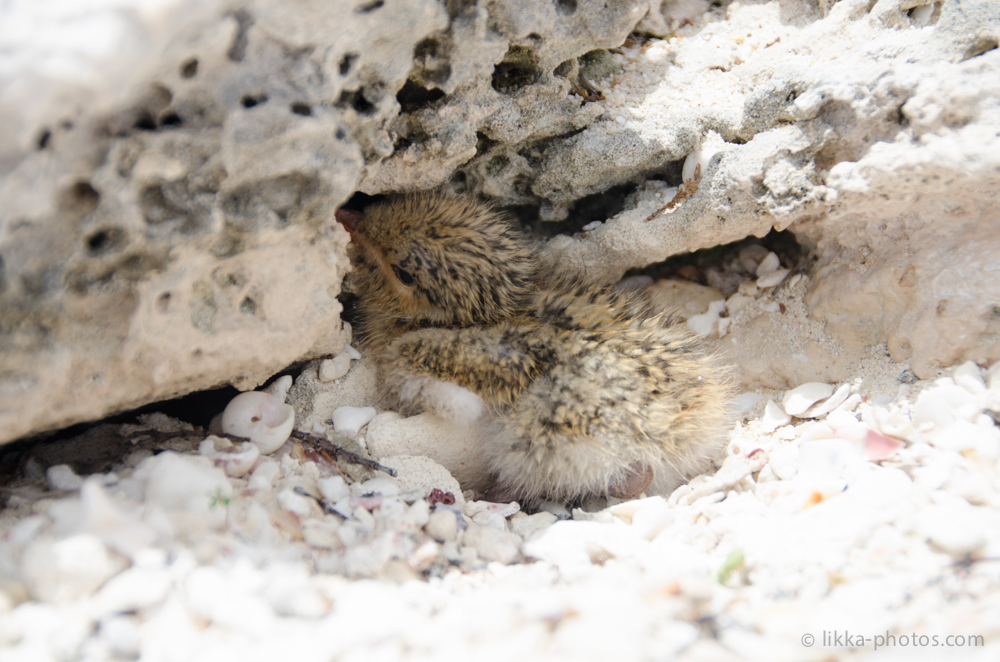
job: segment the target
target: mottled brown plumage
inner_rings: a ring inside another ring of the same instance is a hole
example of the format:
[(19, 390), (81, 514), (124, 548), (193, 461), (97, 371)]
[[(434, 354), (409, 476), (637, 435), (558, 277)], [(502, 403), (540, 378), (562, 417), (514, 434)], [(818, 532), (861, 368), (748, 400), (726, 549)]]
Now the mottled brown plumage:
[(468, 199), (423, 194), (400, 197), (367, 209), (361, 221), (341, 215), (357, 247), (355, 288), (360, 296), (358, 330), (362, 340), (379, 358), (389, 393), (403, 412), (429, 411), (468, 424), (476, 435), (486, 435), (497, 483), (491, 499), (572, 501), (590, 495), (632, 497), (645, 490), (663, 495), (707, 468), (719, 454), (731, 419), (726, 409), (731, 395), (722, 372), (714, 366), (696, 337), (672, 317), (647, 311), (644, 301), (616, 290), (576, 284), (542, 272), (530, 245), (491, 208)]

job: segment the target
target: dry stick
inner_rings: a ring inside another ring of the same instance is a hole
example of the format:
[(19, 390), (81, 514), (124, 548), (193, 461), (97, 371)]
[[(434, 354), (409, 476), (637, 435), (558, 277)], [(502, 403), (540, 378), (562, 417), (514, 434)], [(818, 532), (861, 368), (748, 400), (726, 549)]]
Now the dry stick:
[(665, 205), (646, 218), (643, 222), (647, 222), (664, 212), (674, 209), (680, 202), (693, 195), (698, 189), (701, 176), (701, 164), (696, 165), (693, 177), (685, 181), (682, 188), (679, 188), (677, 192), (671, 200)]
[(335, 445), (324, 437), (316, 435), (293, 430), (291, 436), (296, 439), (313, 443), (318, 445), (325, 450), (333, 453), (335, 457), (342, 457), (351, 462), (377, 470), (382, 471), (393, 477), (397, 477), (397, 473), (395, 469), (382, 465), (377, 462), (342, 448)]
[[(393, 477), (397, 476), (396, 470), (382, 465), (377, 462), (354, 453), (335, 445), (323, 437), (293, 430), (290, 436), (296, 439), (316, 444), (328, 452), (332, 452), (335, 457), (342, 457), (348, 461), (386, 473)], [(212, 433), (202, 428), (196, 428), (190, 431), (163, 432), (152, 429), (147, 432), (139, 432), (136, 436), (143, 434), (152, 434), (158, 443), (177, 438), (205, 438), (211, 434), (228, 439), (235, 442), (246, 442), (250, 439), (223, 433)]]

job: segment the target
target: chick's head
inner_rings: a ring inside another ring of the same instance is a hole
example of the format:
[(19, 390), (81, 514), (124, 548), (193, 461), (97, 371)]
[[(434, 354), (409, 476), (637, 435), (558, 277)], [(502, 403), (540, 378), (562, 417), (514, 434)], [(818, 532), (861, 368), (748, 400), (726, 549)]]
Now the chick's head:
[(411, 194), (394, 198), (367, 208), (363, 214), (338, 212), (338, 218), (348, 229), (357, 248), (355, 263), (359, 296), (372, 306), (403, 320), (434, 325), (471, 325), (492, 323), (509, 316), (518, 308), (531, 288), (537, 264), (525, 240), (494, 209), (471, 198), (454, 198), (436, 194)]

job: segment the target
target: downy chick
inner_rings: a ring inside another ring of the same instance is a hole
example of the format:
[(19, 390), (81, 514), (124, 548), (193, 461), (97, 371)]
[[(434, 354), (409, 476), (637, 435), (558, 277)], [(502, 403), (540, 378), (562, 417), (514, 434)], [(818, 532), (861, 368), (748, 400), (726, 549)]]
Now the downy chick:
[(359, 213), (340, 209), (336, 216), (351, 233), (355, 254), (359, 336), (380, 362), (389, 394), (406, 414), (430, 410), (443, 417), (472, 426), (478, 435), (487, 435), (491, 467), (497, 484), (486, 497), (498, 501), (576, 501), (591, 495), (632, 498), (645, 491), (662, 495), (707, 469), (720, 454), (730, 422), (730, 391), (722, 371), (715, 367), (697, 338), (672, 316), (647, 312), (642, 302), (617, 290), (583, 285), (543, 272), (529, 243), (492, 208), (471, 199), (421, 193), (393, 198)]

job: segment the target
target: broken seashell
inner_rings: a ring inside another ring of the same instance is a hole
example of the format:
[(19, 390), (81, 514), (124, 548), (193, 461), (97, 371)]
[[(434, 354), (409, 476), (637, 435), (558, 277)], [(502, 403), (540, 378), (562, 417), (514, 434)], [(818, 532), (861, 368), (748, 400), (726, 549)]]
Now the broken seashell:
[(198, 450), (199, 454), (212, 460), (215, 466), (223, 469), (227, 476), (234, 477), (241, 477), (248, 473), (260, 456), (260, 450), (253, 442), (244, 442), (237, 446), (228, 440), (210, 434), (199, 446)]
[(264, 454), (269, 454), (281, 447), (289, 437), (294, 425), (294, 408), (284, 403), (283, 399), (273, 394), (264, 392), (244, 392), (232, 399), (223, 413), (221, 424), (224, 433), (249, 439)]
[(817, 382), (810, 382), (801, 385), (785, 393), (782, 400), (782, 405), (786, 413), (792, 416), (799, 416), (815, 403), (832, 395), (835, 388), (829, 384)]

